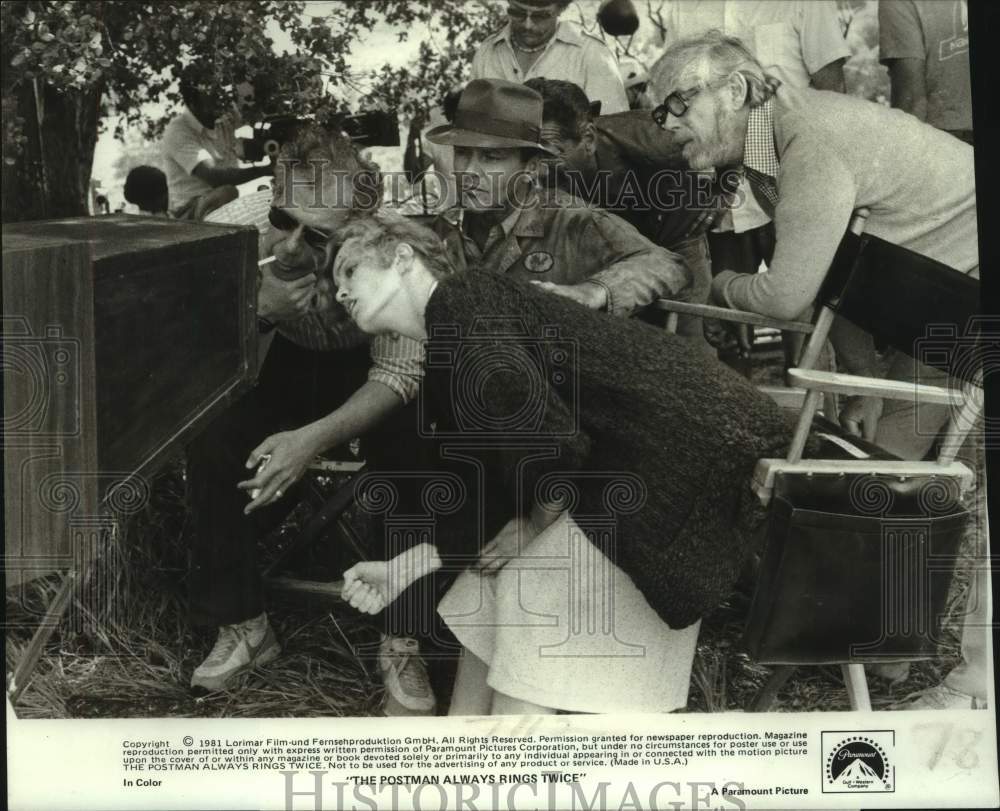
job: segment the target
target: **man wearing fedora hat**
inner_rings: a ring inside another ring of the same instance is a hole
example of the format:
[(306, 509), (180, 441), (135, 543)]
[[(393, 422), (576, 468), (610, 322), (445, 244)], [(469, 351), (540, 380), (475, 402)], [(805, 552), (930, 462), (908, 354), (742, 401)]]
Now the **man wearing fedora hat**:
[(431, 142), (454, 146), (455, 177), (462, 209), (460, 226), (466, 263), (534, 282), (592, 308), (631, 316), (659, 298), (675, 298), (689, 287), (690, 277), (680, 257), (652, 243), (622, 219), (557, 188), (540, 192), (534, 181), (540, 156), (551, 151), (540, 142), (543, 102), (536, 90), (497, 78), (470, 81), (460, 99), (454, 122), (433, 129), (426, 135)]
[(559, 19), (571, 0), (508, 0), (508, 23), (496, 33), (484, 40), (473, 56), (471, 79), (497, 78), (520, 83), (540, 76), (571, 81), (581, 86), (592, 100), (599, 101), (605, 114), (620, 112), (629, 108), (627, 95), (615, 58), (605, 43), (573, 23)]

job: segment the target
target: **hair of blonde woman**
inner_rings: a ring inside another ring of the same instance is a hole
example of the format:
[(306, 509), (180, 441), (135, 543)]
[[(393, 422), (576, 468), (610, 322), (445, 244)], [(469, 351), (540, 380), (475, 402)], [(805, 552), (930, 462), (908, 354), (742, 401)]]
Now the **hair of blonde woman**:
[[(675, 91), (707, 86), (736, 73), (742, 74), (748, 87), (746, 102), (752, 108), (759, 107), (772, 97), (781, 83), (779, 79), (767, 73), (742, 40), (714, 29), (696, 36), (679, 40), (671, 45), (655, 63), (650, 70), (650, 77), (658, 93), (663, 97)], [(694, 78), (694, 82), (682, 87), (682, 82)]]
[(408, 244), (436, 279), (443, 278), (455, 272), (455, 266), (443, 241), (436, 233), (423, 225), (394, 211), (385, 209), (353, 217), (341, 231), (342, 243), (334, 265), (335, 278), (353, 268), (366, 257), (376, 255), (386, 269), (392, 264), (398, 244)]

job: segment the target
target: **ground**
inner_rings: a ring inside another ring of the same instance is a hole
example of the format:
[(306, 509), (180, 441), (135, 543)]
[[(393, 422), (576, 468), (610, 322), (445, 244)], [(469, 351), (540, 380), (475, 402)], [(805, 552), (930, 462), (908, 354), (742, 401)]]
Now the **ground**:
[[(183, 464), (177, 460), (155, 479), (150, 503), (121, 530), (108, 552), (118, 557), (115, 610), (106, 610), (76, 633), (66, 621), (53, 636), (30, 684), (17, 706), (21, 718), (370, 716), (379, 712), (384, 693), (372, 653), (380, 639), (376, 624), (342, 604), (311, 598), (271, 597), (268, 612), (283, 647), (283, 655), (271, 665), (243, 676), (231, 691), (196, 697), (188, 688), (189, 676), (214, 641), (208, 634), (191, 628), (186, 619), (186, 557), (191, 527), (184, 501)], [(691, 685), (688, 712), (746, 709), (771, 670), (750, 660), (741, 643), (749, 598), (739, 592), (703, 621)], [(908, 678), (895, 685), (870, 677), (873, 707), (885, 708), (920, 689), (937, 684), (958, 659), (958, 639), (970, 568), (967, 561), (959, 564), (950, 592), (940, 657), (913, 664)], [(839, 667), (801, 667), (779, 695), (775, 711), (849, 710)], [(30, 583), (23, 596), (6, 595), (8, 673), (24, 649), (35, 622), (59, 586), (58, 575)], [(330, 545), (292, 560), (289, 570), (309, 579), (335, 580), (349, 562)], [(306, 508), (302, 506), (283, 529), (268, 539), (265, 557), (274, 556), (292, 540)], [(446, 707), (453, 662), (434, 662), (432, 673), (440, 704)], [(773, 351), (755, 357), (755, 382), (781, 378)], [(964, 553), (970, 556), (984, 508), (985, 488), (978, 489)]]

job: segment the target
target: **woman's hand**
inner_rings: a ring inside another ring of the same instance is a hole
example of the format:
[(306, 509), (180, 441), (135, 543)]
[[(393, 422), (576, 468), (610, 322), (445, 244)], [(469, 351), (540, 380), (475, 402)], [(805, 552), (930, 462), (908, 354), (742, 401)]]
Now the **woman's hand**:
[(343, 600), (361, 613), (375, 614), (383, 610), (385, 606), (394, 601), (405, 588), (390, 576), (391, 561), (374, 561), (372, 562), (360, 562), (344, 572), (344, 587), (341, 595)]
[(278, 433), (271, 436), (253, 450), (246, 462), (246, 469), (255, 469), (266, 458), (266, 464), (259, 468), (254, 478), (238, 483), (238, 488), (251, 492), (258, 491), (244, 510), (245, 514), (277, 501), (299, 480), (314, 457), (321, 450), (306, 429)]
[(509, 521), (488, 544), (482, 548), (480, 557), (473, 568), (483, 573), (494, 573), (500, 570), (512, 559), (520, 555), (524, 548), (538, 533), (528, 516), (516, 516)]
[(434, 546), (424, 543), (416, 546), (398, 555), (389, 561), (359, 562), (345, 572), (342, 598), (358, 611), (371, 614), (378, 613), (398, 598), (401, 593), (419, 578), (427, 575), (440, 568), (441, 562)]

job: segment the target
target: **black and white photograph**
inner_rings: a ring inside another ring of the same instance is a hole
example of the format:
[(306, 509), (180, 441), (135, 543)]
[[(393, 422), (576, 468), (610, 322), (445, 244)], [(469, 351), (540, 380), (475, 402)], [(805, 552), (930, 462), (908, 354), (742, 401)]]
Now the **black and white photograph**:
[(967, 0), (279, 0), (160, 2), (16, 0), (2, 3), (4, 616), (8, 803), (13, 809), (202, 808), (972, 808), (999, 804), (987, 474), (996, 445), (987, 406), (1000, 323), (980, 293), (980, 257), (992, 228), (978, 193), (989, 136), (986, 13)]

